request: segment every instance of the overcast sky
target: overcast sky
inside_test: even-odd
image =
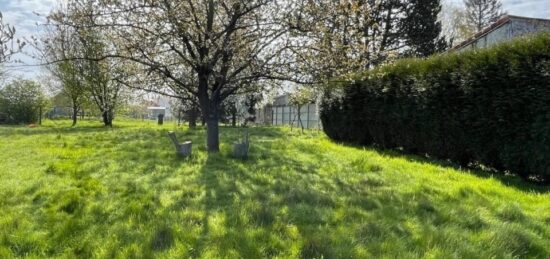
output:
[[[546,18],[550,19],[550,0],[501,0],[503,7],[508,14],[512,15],[532,17],[539,18]],[[446,1],[451,2],[454,4],[463,4],[463,0],[448,0]]]
[[[64,0],[0,0],[0,10],[3,14],[5,21],[16,27],[17,33],[17,37],[25,37],[29,38],[32,35],[36,35],[38,30],[36,24],[44,21],[43,16],[47,15],[51,9]],[[550,0],[502,0],[503,6],[505,10],[508,14],[515,15],[550,19]],[[35,78],[40,72],[40,68],[36,67],[31,67],[21,68],[19,65],[12,74],[17,76],[21,76],[29,78]],[[28,64],[37,64],[30,58],[19,54],[16,58],[22,60]],[[462,0],[444,0],[447,4],[462,5]],[[43,15],[39,17],[37,14]]]

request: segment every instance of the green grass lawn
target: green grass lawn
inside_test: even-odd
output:
[[[73,129],[68,121],[46,121],[41,128],[0,127],[0,258],[24,257],[101,258],[362,258],[370,257],[409,258],[423,257],[434,258],[475,258],[550,257],[550,189],[527,184],[512,176],[492,176],[488,173],[463,171],[448,165],[415,157],[334,143],[318,131],[301,132],[284,128],[251,128],[251,157],[244,161],[231,158],[231,144],[239,138],[239,129],[221,128],[221,153],[207,154],[204,147],[204,130],[177,129],[172,122],[160,127],[151,122],[116,121],[114,130],[102,128],[98,122],[81,122]],[[175,129],[180,140],[193,139],[194,153],[191,158],[177,158],[166,132]]]

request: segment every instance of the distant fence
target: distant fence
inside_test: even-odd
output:
[[[66,119],[71,118],[73,114],[73,110],[72,107],[66,107],[56,106],[49,109],[51,110],[46,110],[43,115],[47,118],[49,119],[53,119],[66,118]],[[85,115],[88,116],[90,115],[85,112],[86,111],[80,110],[77,115],[79,119],[82,119]]]
[[[266,106],[257,113],[256,121],[261,124],[279,126],[286,125],[296,127],[300,127],[300,121],[304,128],[311,129],[321,129],[321,123],[319,119],[318,109],[316,104],[308,104],[300,107],[287,105]]]

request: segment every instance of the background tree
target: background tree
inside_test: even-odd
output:
[[[479,32],[484,28],[495,22],[504,14],[500,0],[464,0],[464,4],[466,8],[465,17],[468,25],[476,31],[474,32]]]
[[[326,0],[304,1],[297,7],[290,20],[291,25],[299,32],[294,34],[297,42],[295,50],[297,62],[300,66],[300,70],[309,75],[312,81],[322,81],[356,71],[365,70],[384,63],[392,61],[406,54],[425,56],[443,50],[445,46],[445,41],[441,36],[441,23],[437,20],[441,9],[440,0],[390,0],[386,1],[364,0],[336,1]]]
[[[197,99],[191,95],[184,96],[186,95],[180,95],[175,97],[172,106],[174,111],[177,111],[178,115],[178,119],[185,119],[188,123],[189,128],[193,129],[196,128],[198,119],[201,118],[200,106]]]
[[[432,54],[445,50],[447,46],[445,37],[441,35],[442,29],[442,25],[439,19],[442,6],[439,0],[408,0],[409,4],[405,11],[406,16],[401,25],[403,30],[406,45],[409,49],[407,54],[422,57],[426,57]]]
[[[121,83],[121,79],[126,77],[131,78],[131,70],[136,68],[130,66],[124,60],[108,58],[110,51],[116,43],[108,35],[109,31],[97,26],[98,22],[98,17],[93,14],[96,7],[92,1],[88,1],[81,3],[69,2],[66,9],[62,9],[51,14],[49,18],[59,26],[68,26],[75,31],[72,37],[76,38],[76,44],[79,51],[75,52],[76,57],[58,58],[57,62],[62,63],[76,61],[79,66],[75,70],[73,66],[69,66],[72,70],[69,72],[75,72],[82,73],[81,78],[85,88],[101,113],[102,120],[105,126],[112,127],[116,108],[120,101],[124,85]],[[79,26],[69,26],[69,24],[76,24]]]
[[[442,25],[442,33],[448,41],[447,43],[448,47],[453,47],[462,42],[466,40],[470,37],[475,34],[475,29],[469,26],[465,18],[466,16],[466,11],[464,7],[460,4],[458,4],[450,0],[444,1],[444,6],[440,14],[440,18]]]
[[[303,123],[301,119],[301,110],[304,105],[308,105],[312,103],[315,103],[316,100],[318,95],[315,91],[315,90],[311,88],[301,87],[293,92],[293,93],[289,95],[289,103],[297,108],[297,122],[300,126],[303,133],[304,127]]]
[[[225,117],[229,117],[231,122],[231,127],[236,127],[237,125],[237,119],[239,111],[237,106],[239,100],[238,96],[233,95],[225,99],[222,105],[222,118]]]
[[[123,64],[115,60],[106,60],[98,61],[88,60],[84,68],[86,72],[85,77],[86,86],[94,102],[97,106],[101,113],[102,119],[105,126],[112,127],[116,108],[119,103],[121,94],[124,86],[117,80],[124,76],[124,68],[122,68]],[[93,58],[102,54],[101,46],[88,46],[88,52],[85,56]]]
[[[42,58],[45,62],[49,71],[59,82],[58,90],[68,97],[71,103],[72,113],[72,126],[76,125],[79,111],[82,109],[82,105],[88,97],[88,92],[86,88],[85,80],[84,61],[77,59],[83,50],[81,42],[78,41],[79,37],[73,29],[62,24],[49,24],[48,28],[48,33],[42,41]]]
[[[245,124],[249,122],[255,122],[256,120],[257,105],[261,102],[263,97],[262,94],[256,93],[249,93],[244,96],[243,105],[246,110],[247,116],[245,119]]]
[[[15,80],[1,89],[0,90],[0,119],[7,123],[17,124],[20,123],[30,123],[37,122],[40,116],[41,109],[45,104],[45,98],[40,85],[33,81],[27,80]]]
[[[296,37],[300,43],[295,49],[297,61],[300,65],[301,70],[306,72],[312,81],[321,81],[354,71],[361,70],[380,64],[389,59],[403,47],[402,43],[399,39],[399,20],[403,18],[404,4],[401,0],[377,1],[367,1],[361,0],[341,1],[322,0],[318,1],[305,1],[297,8],[290,22],[299,32]]]

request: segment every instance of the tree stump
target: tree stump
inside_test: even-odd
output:
[[[187,141],[183,143],[179,143],[176,136],[175,132],[171,131],[168,134],[169,137],[172,141],[175,146],[176,150],[176,153],[181,156],[186,157],[191,156],[192,152],[192,143],[191,141]]]

